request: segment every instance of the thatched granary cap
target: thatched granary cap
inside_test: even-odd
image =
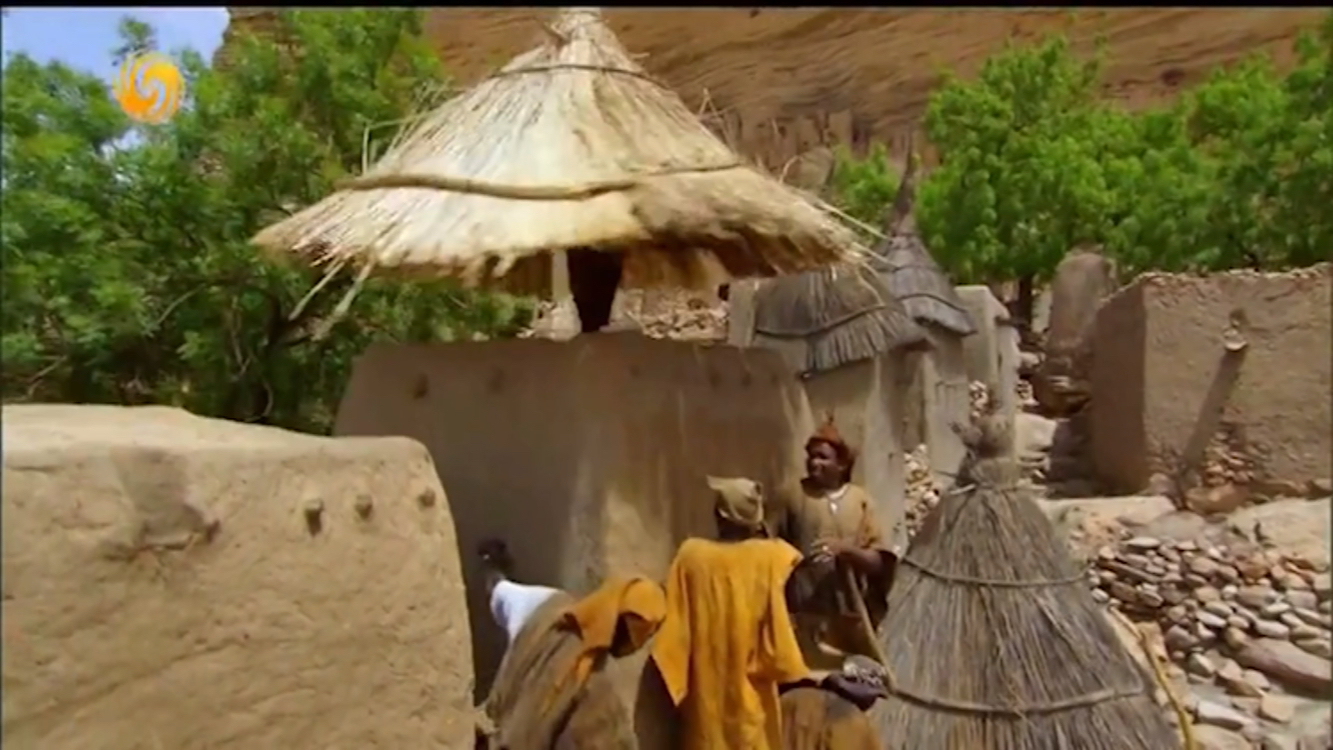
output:
[[[762,282],[754,295],[754,320],[753,345],[776,349],[798,373],[813,374],[874,357],[891,350],[926,345],[926,335],[873,271],[859,266],[840,265]]]
[[[335,194],[256,235],[255,242],[274,251],[291,252],[314,262],[374,263],[377,269],[444,277],[541,294],[550,290],[552,251],[586,247],[625,254],[622,287],[676,286],[711,288],[730,279],[800,272],[830,263],[858,260],[863,253],[851,232],[799,193],[749,167],[703,125],[678,96],[644,73],[593,9],[564,10],[548,29],[545,44],[516,58],[497,73],[423,117],[364,176],[345,182]]]
[[[1037,750],[1064,748],[1155,750],[1179,745],[1165,714],[1153,699],[1154,685],[1120,641],[1053,526],[1017,479],[1015,460],[1007,454],[1009,435],[976,433],[993,427],[982,423],[966,436],[982,470],[974,473],[972,487],[944,497],[930,515],[899,564],[882,630],[892,695],[873,712],[889,748],[937,747],[952,750]]]
[[[934,260],[909,219],[877,247],[872,257],[872,263],[883,276],[890,291],[899,298],[912,317],[918,322],[935,324],[962,337],[976,333],[976,328],[950,279]]]
[[[933,324],[962,337],[976,333],[976,327],[951,281],[935,261],[917,231],[913,211],[916,192],[915,181],[918,161],[909,135],[907,163],[893,203],[887,210],[885,225],[887,236],[871,253],[870,263],[884,276],[888,289],[900,299],[911,316],[920,323]]]

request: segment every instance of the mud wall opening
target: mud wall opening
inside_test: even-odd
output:
[[[706,474],[754,477],[770,487],[799,480],[801,443],[813,426],[802,388],[773,352],[650,339],[633,333],[606,333],[560,342],[528,340],[421,346],[381,345],[370,348],[357,362],[335,426],[339,435],[405,434],[427,445],[450,499],[467,586],[478,696],[485,696],[504,649],[503,635],[491,620],[473,550],[486,537],[503,538],[514,552],[519,579],[585,593],[610,572],[663,578],[678,543],[691,534],[713,535],[712,503],[704,479]]]

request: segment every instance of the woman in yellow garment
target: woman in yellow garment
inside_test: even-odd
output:
[[[797,491],[775,509],[773,524],[777,535],[801,551],[806,557],[793,575],[786,591],[803,657],[811,670],[836,671],[848,655],[878,658],[875,629],[883,616],[898,557],[885,544],[868,492],[850,481],[856,455],[837,430],[831,418],[806,443],[806,475]]]
[[[652,656],[668,692],[680,712],[682,750],[783,750],[778,684],[800,680],[808,674],[795,639],[783,593],[786,581],[801,555],[785,541],[766,538],[762,486],[749,479],[708,479],[716,500],[715,509],[719,541],[691,538],[682,543],[669,570],[666,586],[667,614],[653,645]]]

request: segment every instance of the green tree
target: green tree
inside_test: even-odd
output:
[[[1081,61],[1072,56],[1064,38],[1054,37],[1034,46],[1012,46],[987,60],[975,81],[951,77],[931,96],[925,120],[926,132],[941,161],[922,183],[918,203],[918,223],[925,239],[942,264],[964,280],[1018,279],[1021,309],[1030,313],[1033,285],[1051,273],[1061,257],[1074,245],[1100,239],[1117,199],[1103,168],[1104,158],[1129,136],[1129,124],[1108,110],[1098,96],[1100,56]]]
[[[340,278],[294,315],[321,273],[262,257],[248,239],[262,226],[327,195],[336,180],[362,169],[363,137],[374,154],[395,134],[391,124],[429,101],[442,82],[437,62],[421,38],[420,11],[388,9],[338,12],[282,11],[272,36],[242,38],[218,70],[190,51],[179,53],[190,101],[167,125],[135,126],[119,111],[103,81],[56,63],[40,65],[20,54],[7,59],[3,74],[3,186],[0,237],[4,253],[3,384],[6,400],[179,404],[199,413],[305,429],[326,428],[355,356],[374,340],[445,340],[457,337],[510,335],[527,322],[531,307],[507,297],[462,291],[451,285],[370,281],[330,335],[321,336],[350,281]],[[153,38],[144,25],[125,23],[120,55],[140,49]]]
[[[1325,260],[1333,243],[1333,186],[1333,12],[1318,34],[1305,34],[1297,44],[1297,64],[1287,76],[1278,75],[1265,56],[1214,73],[1205,83],[1168,105],[1129,114],[1098,95],[1099,56],[1079,61],[1062,38],[1051,38],[1033,46],[1010,47],[989,59],[974,80],[951,77],[930,97],[925,125],[940,162],[919,187],[917,223],[938,260],[960,281],[1019,281],[1020,305],[1029,305],[1034,284],[1048,277],[1066,251],[1082,243],[1099,243],[1127,274],[1147,270],[1210,270],[1247,266],[1278,268]],[[860,218],[876,215],[888,201],[873,186],[893,183],[885,163],[868,159],[839,166],[845,176],[838,201]]]
[[[839,147],[835,152],[835,165],[830,185],[833,199],[838,208],[854,218],[871,226],[879,226],[882,222],[885,207],[892,204],[897,194],[898,180],[889,162],[887,150],[882,144],[874,143],[864,159],[857,159],[846,147]]]

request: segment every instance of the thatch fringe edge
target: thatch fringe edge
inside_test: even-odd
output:
[[[787,329],[774,329],[755,325],[754,334],[781,339],[805,339],[815,335],[826,333],[869,314],[885,310],[888,306],[884,304],[879,304],[847,314],[839,318],[830,321],[814,329],[807,331],[799,331]]]
[[[533,186],[507,185],[485,181],[434,175],[395,174],[368,175],[339,181],[334,188],[339,191],[366,191],[382,189],[416,188],[481,195],[512,200],[584,200],[604,193],[630,190],[639,186],[644,180],[675,175],[711,173],[747,167],[742,162],[735,161],[711,166],[681,167],[642,173],[633,177],[574,186]]]

